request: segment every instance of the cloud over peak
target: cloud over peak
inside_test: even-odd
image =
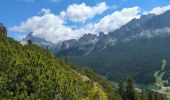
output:
[[[84,34],[89,33],[95,34],[101,31],[104,31],[105,33],[116,30],[130,21],[134,18],[139,18],[142,12],[141,11],[140,7],[137,6],[129,8],[123,8],[122,10],[118,11],[114,11],[111,13],[106,15],[98,21],[94,23],[90,23],[87,20],[91,19],[96,16],[96,15],[101,14],[108,9],[108,7],[105,2],[102,2],[92,7],[88,6],[84,3],[78,4],[73,4],[69,6],[66,10],[67,11],[63,11],[58,15],[52,13],[50,9],[42,9],[39,13],[39,15],[29,18],[25,21],[24,21],[18,26],[13,26],[10,30],[10,31],[21,32],[33,32],[33,35],[36,37],[42,38],[52,42],[56,42],[61,41],[72,39],[77,39],[84,35]],[[169,4],[169,6],[153,8],[151,11],[147,11],[147,13],[161,14],[162,13],[168,10],[169,10],[170,6]],[[68,20],[73,21],[75,24],[73,26],[66,23]],[[80,26],[82,25],[83,27]]]
[[[65,25],[65,21],[68,19],[63,19],[62,16],[53,14],[50,9],[43,9],[40,11],[41,15],[42,16],[34,16],[21,23],[20,26],[15,26],[10,29],[11,31],[22,32],[33,32],[33,35],[36,37],[43,38],[47,40],[52,42],[56,42],[71,39],[77,39],[83,35],[87,33],[91,33],[95,34],[98,32],[102,31],[107,32],[112,31],[120,27],[128,22],[132,19],[138,16],[139,12],[139,7],[134,7],[130,8],[125,8],[120,11],[116,11],[111,14],[107,15],[97,22],[95,23],[88,23],[83,27],[73,29],[72,26]],[[95,11],[98,12],[102,13],[102,11],[98,11],[98,10],[95,6]],[[103,5],[101,2],[98,6]],[[84,16],[86,16],[85,14]]]
[[[35,16],[28,19],[24,22],[22,22],[20,26],[15,26],[9,30],[20,32],[33,32],[33,36],[43,38],[49,41],[55,42],[69,39],[73,38],[77,38],[80,37],[78,33],[77,35],[76,32],[75,32],[69,27],[65,25],[64,26],[64,22],[60,17],[60,16],[52,14],[53,13],[45,13],[44,15],[40,16]]]
[[[167,11],[168,10],[170,10],[170,5],[162,7],[156,7],[152,9],[149,13],[157,15],[161,14]]]
[[[33,35],[37,37],[43,38],[47,40],[52,42],[56,42],[71,39],[77,39],[87,32],[92,32],[87,29],[84,28],[74,29],[70,26],[65,25],[65,21],[68,20],[70,20],[74,22],[84,22],[89,19],[94,17],[94,16],[98,14],[102,14],[108,7],[105,2],[102,2],[93,7],[88,6],[84,3],[77,5],[79,4],[74,4],[69,6],[66,11],[61,12],[60,15],[55,15],[53,12],[52,14],[50,9],[41,9],[41,11],[37,14],[41,14],[38,16],[34,16],[21,23],[19,26],[15,26],[9,29],[12,31],[19,32],[33,32]]]
[[[97,24],[96,22],[93,26],[93,29],[97,31],[102,31],[106,32],[115,31],[113,30],[117,29],[128,22],[134,18],[136,18],[140,16],[139,14],[140,10],[140,8],[138,7],[133,7],[131,8],[125,8],[120,11],[116,11],[111,14],[107,15],[101,19]]]
[[[62,11],[60,14],[60,15],[62,18],[70,20],[74,22],[84,22],[89,19],[93,18],[94,16],[98,14],[102,14],[103,12],[109,8],[106,4],[107,3],[104,2],[100,3],[93,7],[88,6],[84,3],[78,4],[73,4],[69,6],[68,7],[66,11]]]

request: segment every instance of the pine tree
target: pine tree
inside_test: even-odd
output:
[[[124,85],[124,81],[122,80],[120,81],[119,82],[119,93],[123,100],[125,100],[125,96]]]
[[[158,95],[158,92],[155,92],[154,95],[154,100],[159,100],[158,97],[159,99]]]
[[[164,100],[164,95],[162,94],[160,94],[160,100]]]
[[[154,97],[152,92],[150,92],[149,91],[148,100],[154,100]]]
[[[32,42],[33,41],[29,40],[27,41],[30,46],[32,43]]]
[[[126,94],[126,100],[139,100],[139,98],[135,90],[134,85],[134,81],[132,77],[128,77],[127,81]]]
[[[141,89],[142,91],[141,96],[141,100],[147,100],[147,95],[145,90],[143,86]]]

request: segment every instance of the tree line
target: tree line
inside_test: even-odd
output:
[[[168,100],[167,96],[163,94],[149,90],[148,90],[143,87],[139,88],[135,88],[135,83],[133,77],[128,77],[126,81],[123,80],[119,81],[118,92],[120,95],[122,99],[123,100]]]

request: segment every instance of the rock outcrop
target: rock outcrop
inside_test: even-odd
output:
[[[0,35],[7,36],[7,30],[5,26],[1,23],[0,24]]]

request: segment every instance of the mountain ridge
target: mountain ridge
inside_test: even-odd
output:
[[[64,56],[68,57],[71,62],[75,64],[85,66],[89,66],[96,72],[105,76],[110,80],[113,81],[117,81],[129,75],[130,75],[134,76],[137,81],[137,82],[145,84],[154,83],[155,79],[154,80],[153,74],[159,66],[158,66],[160,61],[166,58],[169,62],[169,57],[167,56],[170,52],[168,50],[170,49],[168,45],[168,44],[170,40],[170,24],[168,20],[169,20],[170,16],[170,11],[168,11],[160,15],[148,15],[150,16],[144,15],[146,16],[140,17],[143,19],[135,19],[123,26],[119,29],[115,31],[105,35],[97,42],[95,46],[91,46],[91,48],[94,47],[94,49],[90,51],[87,55],[85,49],[80,49],[80,47],[76,47],[57,53],[56,56]],[[164,78],[168,78],[170,75],[168,74],[169,70],[168,68]],[[131,27],[132,29],[127,30],[127,27]],[[133,23],[139,23],[138,25],[134,25]],[[148,71],[144,69],[147,67]],[[123,34],[119,34],[120,31]],[[124,74],[119,74],[122,73]]]
[[[62,50],[61,48],[57,49],[57,51],[54,47],[54,54],[58,57],[68,57],[69,60],[75,64],[85,66],[90,66],[94,71],[98,73],[106,76],[112,81],[114,81],[116,77],[113,76],[115,76],[117,72],[116,71],[120,71],[124,69],[121,68],[125,68],[126,73],[122,72],[123,73],[118,80],[128,75],[133,75],[137,81],[137,82],[142,83],[152,83],[154,82],[153,73],[157,68],[158,67],[153,67],[160,63],[156,63],[156,62],[160,62],[165,56],[165,51],[168,55],[170,53],[165,49],[168,48],[167,42],[168,43],[169,42],[170,30],[170,24],[168,20],[169,20],[170,16],[170,11],[166,11],[165,13],[158,15],[148,14],[150,15],[144,15],[140,17],[142,18],[132,20],[118,29],[114,31],[107,34],[100,32],[98,36],[90,33],[85,35],[78,40],[74,40],[74,39],[70,41],[68,40],[65,42],[61,43]],[[149,69],[151,73],[143,71],[139,71],[144,67],[141,66],[148,66]],[[122,58],[122,61],[128,65],[123,64],[122,66],[121,60],[118,58]],[[147,62],[145,59],[151,60],[152,63]],[[140,73],[144,72],[148,74],[143,76],[143,75]],[[169,74],[165,73],[166,79]],[[153,55],[157,55],[155,56],[159,58],[153,58]],[[145,65],[145,63],[149,63],[149,65]],[[135,66],[137,66],[140,68],[135,68]],[[143,51],[141,50],[146,50],[145,49],[149,51]],[[116,55],[117,59],[113,56]],[[134,72],[130,71],[131,68]],[[143,55],[139,54],[141,53],[145,54]],[[133,60],[137,60],[134,63]],[[140,64],[136,64],[137,61]],[[139,72],[137,72],[133,70],[137,70]],[[62,46],[63,44],[66,46]],[[157,47],[161,47],[161,49],[159,48]],[[168,57],[165,58],[169,59]],[[142,76],[145,78],[140,77]],[[84,43],[85,40],[85,45]],[[141,52],[136,52],[139,51]],[[146,76],[148,75],[149,77]]]

